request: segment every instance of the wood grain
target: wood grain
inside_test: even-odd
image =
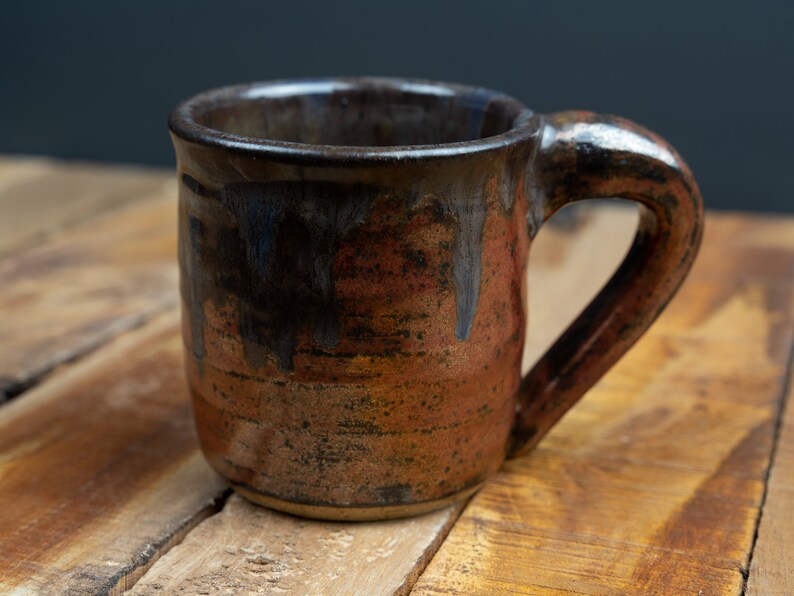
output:
[[[172,311],[141,329],[125,335],[84,360],[56,374],[0,411],[0,593],[87,594],[118,592],[132,584],[161,554],[206,516],[215,511],[226,486],[210,469],[198,451],[183,373],[177,314]]]
[[[25,246],[33,245],[49,234],[72,224],[136,199],[162,192],[164,185],[169,183],[173,176],[172,172],[159,169],[128,166],[114,166],[75,162],[67,162],[49,159],[13,158],[5,157],[0,164],[0,256]]]
[[[419,571],[426,565],[459,513],[460,505],[406,520],[360,523],[319,522],[300,519],[252,505],[235,495],[231,497],[221,513],[208,519],[189,534],[185,541],[159,560],[129,594],[218,594],[282,593],[305,594],[404,594],[414,582]]]
[[[794,425],[794,386],[790,375],[787,397],[774,458],[768,482],[766,499],[763,508],[757,540],[750,569],[748,588],[748,595],[772,595],[789,596],[794,593],[794,507]]]
[[[470,503],[414,589],[417,594],[567,593],[606,594],[636,591],[664,594],[726,594],[742,592],[774,437],[778,401],[785,383],[794,316],[794,222],[721,214],[709,219],[702,257],[680,295],[643,340],[563,420],[531,456],[511,461]]]
[[[4,396],[13,396],[32,384],[57,365],[73,360],[107,341],[116,334],[139,325],[157,313],[177,303],[176,226],[176,186],[173,180],[157,182],[157,192],[148,198],[131,194],[146,187],[124,186],[122,177],[120,187],[131,204],[60,232],[43,244],[9,255],[0,262],[0,402]],[[92,184],[100,186],[101,178]]]
[[[599,291],[627,251],[635,232],[638,219],[638,211],[635,206],[615,201],[595,201],[570,205],[541,229],[531,247],[528,274],[528,323],[522,365],[523,372],[527,372],[565,327]]]
[[[743,588],[774,441],[780,397],[787,378],[794,316],[794,224],[791,220],[722,213],[709,214],[705,244],[692,278],[649,334],[563,421],[531,456],[510,462],[474,499],[451,530],[460,509],[452,508],[411,520],[355,525],[311,522],[255,508],[234,495],[217,515],[226,488],[198,453],[181,368],[181,350],[176,313],[175,188],[169,177],[143,184],[133,173],[127,183],[103,167],[84,179],[59,176],[69,164],[1,158],[0,171],[0,227],[19,212],[0,262],[0,376],[15,393],[63,363],[77,359],[0,409],[0,592],[88,594],[134,589],[134,593],[403,593],[415,585],[416,593],[611,593],[643,590],[653,593],[738,593]],[[524,365],[529,366],[603,283],[630,241],[636,212],[586,207],[570,226],[546,227],[532,248],[530,278],[530,327]],[[794,434],[791,407],[781,430],[748,582],[751,593],[791,593],[791,512]],[[60,179],[66,191],[89,197],[62,211],[51,199]],[[38,208],[24,210],[17,199],[26,187]]]

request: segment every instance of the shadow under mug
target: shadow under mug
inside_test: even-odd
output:
[[[169,124],[177,156],[179,179],[179,253],[186,365],[200,444],[209,462],[243,496],[259,504],[308,517],[362,520],[412,515],[437,508],[473,493],[506,459],[526,452],[636,341],[671,299],[691,266],[702,235],[702,203],[692,174],[674,149],[651,132],[620,118],[576,111],[539,115],[499,92],[460,85],[401,79],[339,78],[239,85],[203,92],[174,109]],[[630,252],[606,286],[525,377],[519,375],[526,321],[526,268],[530,243],[542,223],[569,202],[606,197],[624,198],[641,204],[640,224]]]

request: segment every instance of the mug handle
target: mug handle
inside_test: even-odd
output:
[[[514,457],[530,451],[567,410],[613,366],[650,326],[677,291],[692,265],[702,236],[703,208],[698,188],[689,169],[675,150],[658,136],[625,119],[579,111],[568,111],[542,116],[541,135],[530,171],[534,179],[537,213],[529,215],[530,233],[565,205],[582,200],[600,198],[623,198],[640,203],[640,216],[637,233],[625,259],[602,290],[542,357],[522,381],[517,398],[517,411],[509,457]]]

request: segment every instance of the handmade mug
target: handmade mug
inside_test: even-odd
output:
[[[243,496],[259,504],[308,517],[363,520],[406,516],[434,509],[471,494],[505,459],[526,452],[633,344],[667,304],[691,266],[702,235],[702,203],[692,174],[673,148],[654,134],[623,119],[579,111],[539,115],[499,92],[459,85],[402,79],[342,78],[288,81],[236,86],[204,92],[177,106],[169,120],[180,173],[179,254],[187,373],[201,447],[209,462]],[[611,280],[522,381],[520,371],[526,320],[525,273],[530,243],[542,223],[567,203],[598,197],[621,197],[641,204],[640,226],[628,255]]]

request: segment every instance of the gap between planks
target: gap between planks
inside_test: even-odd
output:
[[[787,379],[780,398],[778,421],[775,428],[773,447],[757,519],[742,590],[742,594],[779,595],[788,596],[794,592],[794,515],[791,511],[791,503],[794,496],[794,431],[794,360],[794,341],[789,354]]]
[[[135,331],[120,336],[95,353],[54,373],[43,383],[0,409],[0,563],[0,592],[62,594],[119,592],[149,567],[164,550],[180,540],[199,521],[217,509],[227,489],[198,451],[184,378],[178,312],[174,309]]]

